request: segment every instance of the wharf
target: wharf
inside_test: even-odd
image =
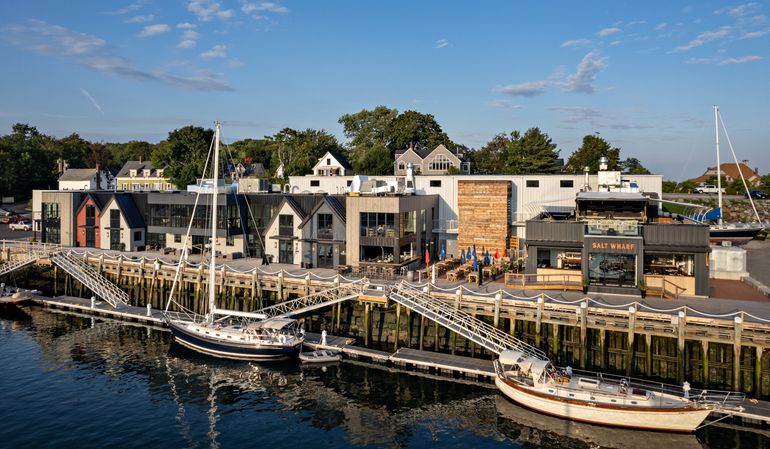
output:
[[[161,311],[156,309],[149,309],[145,307],[140,307],[124,305],[118,308],[114,308],[109,304],[104,301],[96,300],[92,308],[90,299],[68,296],[60,296],[52,298],[34,296],[32,301],[47,308],[51,308],[71,311],[117,319],[121,321],[137,322],[155,325],[165,326]]]

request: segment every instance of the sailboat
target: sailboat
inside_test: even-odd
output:
[[[219,191],[219,165],[220,123],[216,122],[213,150],[213,180],[210,188],[211,200],[211,229],[208,290],[208,302],[205,316],[184,309],[174,298],[175,287],[180,273],[186,261],[189,237],[192,220],[195,216],[193,212],[174,281],[164,315],[175,341],[195,351],[215,357],[242,360],[267,360],[285,358],[298,354],[304,340],[304,331],[299,321],[292,318],[282,317],[269,318],[258,313],[216,308],[216,260],[217,246],[216,233],[218,221],[217,214],[217,199]],[[201,180],[199,184],[197,203],[202,191],[206,190],[205,181]],[[173,302],[183,311],[170,313],[169,308]]]
[[[716,224],[710,225],[709,238],[711,244],[722,244],[723,241],[728,241],[732,244],[738,245],[752,240],[759,232],[763,230],[763,226],[739,223],[724,223],[722,218],[723,204],[721,181],[721,174],[719,128],[719,106],[714,106],[716,154],[717,158],[716,169],[718,201],[718,219]],[[753,200],[749,198],[752,203],[753,207]],[[741,177],[743,176],[741,171]]]

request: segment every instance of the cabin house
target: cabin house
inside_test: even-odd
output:
[[[68,169],[58,178],[58,184],[59,190],[105,190],[109,189],[111,176],[109,172],[101,170],[98,166],[95,168],[73,169]]]
[[[348,176],[353,174],[353,168],[346,158],[337,152],[329,151],[321,157],[313,168],[313,175],[318,176]]]
[[[346,215],[345,198],[329,195],[325,195],[316,205],[299,225],[301,231],[302,253],[312,267],[325,268],[333,268],[346,264]]]
[[[142,251],[145,247],[145,221],[135,204],[130,194],[124,193],[115,193],[102,209],[99,218],[99,225],[101,229],[99,248],[123,251]]]
[[[454,167],[459,175],[461,173],[470,174],[470,164],[462,161],[462,154],[454,152],[448,149],[442,143],[432,150],[424,148],[416,148],[411,145],[405,150],[395,152],[394,173],[397,177],[406,175],[407,170],[409,163],[413,166],[416,174],[429,175],[445,175],[449,173],[450,167]]]
[[[741,181],[741,172],[745,178],[747,185],[757,187],[762,180],[757,168],[751,169],[749,160],[744,160],[737,164],[733,163],[726,163],[720,164],[720,170],[722,175],[728,183],[737,180]],[[696,183],[707,183],[712,177],[716,177],[717,173],[716,166],[712,167],[708,167],[704,174],[692,180]]]
[[[160,168],[155,168],[150,162],[140,160],[138,161],[127,161],[120,170],[116,176],[116,189],[123,191],[168,191],[176,188],[164,174],[164,169]]]
[[[76,238],[75,244],[79,247],[89,247],[96,248],[100,247],[101,242],[100,235],[100,217],[103,203],[101,199],[96,195],[92,193],[87,193],[81,204],[75,213],[76,229]]]
[[[310,264],[310,255],[301,253],[300,245],[302,237],[302,230],[299,226],[305,219],[307,215],[298,202],[290,196],[285,196],[266,228],[264,236],[265,242],[265,253],[272,262],[305,266]]]

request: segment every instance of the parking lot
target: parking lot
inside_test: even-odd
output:
[[[30,239],[34,236],[32,231],[16,231],[10,229],[9,223],[0,223],[0,239]],[[12,205],[4,205],[0,206],[3,210],[8,210],[16,214],[22,218],[31,221],[30,214],[25,203],[19,203]]]

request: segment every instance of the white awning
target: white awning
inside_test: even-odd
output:
[[[523,356],[523,353],[519,351],[507,350],[502,350],[499,356],[499,360],[501,364],[506,365],[513,365],[518,364],[520,360]]]
[[[532,362],[530,370],[531,375],[533,380],[539,379],[542,375],[551,362],[547,360],[536,360]]]

